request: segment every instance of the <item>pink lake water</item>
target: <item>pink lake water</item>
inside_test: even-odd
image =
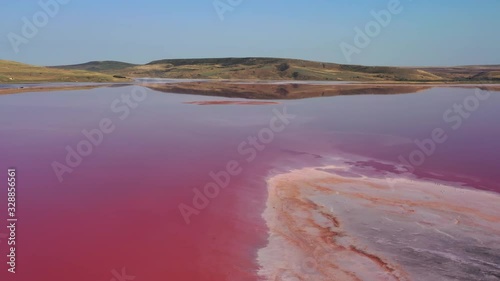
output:
[[[114,101],[133,92],[133,85],[89,90],[27,93],[0,96],[0,172],[13,167],[17,169],[17,208],[18,218],[16,275],[7,274],[7,240],[0,235],[0,274],[2,280],[26,281],[30,280],[119,281],[117,273],[125,272],[130,279],[154,281],[159,280],[259,280],[257,254],[268,243],[268,229],[262,215],[266,205],[267,191],[266,180],[270,175],[297,168],[319,165],[332,159],[342,159],[354,168],[364,169],[378,177],[401,173],[400,155],[407,159],[418,147],[414,141],[432,138],[433,130],[441,128],[447,137],[445,142],[437,145],[421,164],[412,168],[413,177],[438,182],[451,182],[458,186],[500,192],[500,127],[500,94],[495,92],[474,104],[475,89],[437,88],[414,94],[341,96],[282,101],[258,104],[211,103],[206,101],[227,101],[232,99],[156,92],[148,89],[146,99],[127,109],[131,112],[126,118],[112,109]],[[97,128],[105,117],[116,127],[112,133],[105,134],[102,142],[59,182],[52,166],[54,161],[65,163],[67,145],[74,148],[85,138],[81,131]],[[193,205],[194,189],[201,189],[212,180],[209,173],[223,171],[230,161],[237,163],[242,172],[230,178],[230,183],[209,201],[209,205],[189,217],[189,225],[179,210],[179,204]],[[267,143],[261,143],[258,149],[249,149],[248,139],[270,127],[270,120],[286,108],[286,113],[296,116]],[[461,115],[452,111],[446,120],[442,116],[454,106],[467,103],[470,110]],[[0,206],[0,222],[5,223],[7,204]],[[3,177],[1,196],[6,199],[7,179]],[[237,148],[244,142],[247,153],[240,153]]]

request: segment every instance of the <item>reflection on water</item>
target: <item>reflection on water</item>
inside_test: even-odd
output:
[[[289,84],[292,82],[295,84],[322,85],[333,85],[348,84],[353,83],[348,81],[301,81],[277,80],[249,80],[227,79],[216,79],[218,80],[210,79],[186,79],[164,78],[135,78],[134,80],[139,83],[167,83],[200,82],[208,82],[221,81],[230,83],[245,84],[274,84],[278,85],[283,84]]]
[[[90,86],[95,86],[104,85],[125,84],[123,83],[105,83],[83,82],[51,82],[49,83],[33,83],[11,84],[0,84],[0,89],[9,89],[30,88],[42,88],[63,87],[69,87]]]

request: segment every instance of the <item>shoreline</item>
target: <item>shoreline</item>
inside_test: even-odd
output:
[[[427,181],[402,178],[381,179],[355,173],[343,165],[299,169],[272,176],[268,180],[268,199],[263,215],[269,230],[268,245],[258,251],[258,261],[261,266],[259,275],[267,280],[361,280],[467,280],[487,278],[500,275],[500,268],[494,265],[500,255],[500,195],[496,193],[447,185],[437,185]]]
[[[353,82],[334,84],[317,83],[305,81],[282,81],[278,82],[260,81],[225,80],[203,81],[181,81],[162,83],[149,83],[139,82],[123,84],[124,83],[108,83],[89,85],[76,85],[52,86],[48,82],[46,87],[39,83],[32,87],[27,84],[19,84],[25,86],[18,88],[0,88],[0,95],[5,94],[12,94],[30,92],[74,90],[88,89],[119,85],[136,85],[146,87],[155,91],[178,94],[185,94],[232,98],[289,100],[328,96],[356,95],[375,94],[404,94],[415,93],[438,87],[451,88],[479,88],[483,90],[500,91],[500,84],[472,84],[420,83],[393,83]]]

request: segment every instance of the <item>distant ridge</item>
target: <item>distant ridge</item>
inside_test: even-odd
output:
[[[171,64],[176,66],[185,65],[189,65],[208,64],[215,65],[219,64],[224,66],[239,65],[245,65],[268,64],[288,62],[302,62],[321,63],[317,62],[303,60],[291,59],[274,58],[260,57],[245,57],[241,58],[229,57],[227,58],[206,58],[184,59],[168,59],[156,60],[149,63],[146,65],[163,64]],[[338,64],[329,63],[333,65],[337,65]]]

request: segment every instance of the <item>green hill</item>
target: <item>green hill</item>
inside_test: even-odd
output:
[[[52,66],[49,68],[57,68],[71,70],[81,70],[97,72],[111,72],[129,67],[138,66],[135,64],[128,63],[116,61],[92,61],[86,63],[73,65],[61,66]]]

